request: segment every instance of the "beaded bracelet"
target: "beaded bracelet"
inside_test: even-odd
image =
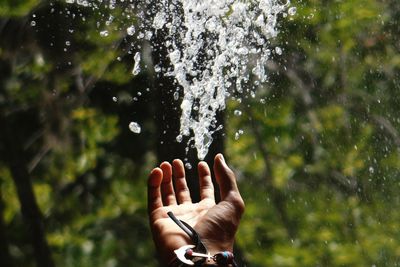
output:
[[[233,253],[226,251],[220,252],[212,256],[208,252],[199,235],[190,225],[176,218],[172,212],[168,212],[169,217],[190,237],[192,241],[195,245],[187,245],[175,250],[176,257],[167,265],[170,267],[195,266],[230,266],[237,267],[237,263],[235,262]]]

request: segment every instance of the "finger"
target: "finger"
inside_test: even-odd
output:
[[[205,199],[210,199],[214,201],[215,201],[214,194],[214,188],[211,177],[211,173],[208,164],[205,162],[200,162],[198,165],[198,172],[200,184],[200,196],[202,200]]]
[[[221,200],[225,200],[229,193],[239,193],[236,182],[236,180],[235,176],[233,172],[227,165],[222,154],[219,154],[215,157],[214,162],[214,170],[216,177],[217,183],[219,184],[221,196]]]
[[[186,203],[190,203],[192,202],[189,189],[188,188],[186,181],[184,165],[182,161],[177,159],[173,161],[173,170],[176,192],[177,199],[179,203],[183,204]]]
[[[169,162],[164,162],[160,165],[160,169],[161,168],[163,173],[163,177],[161,185],[161,190],[162,198],[164,205],[165,206],[172,205],[176,205],[176,199],[172,181],[172,168]]]
[[[153,212],[155,210],[163,206],[161,193],[160,191],[160,187],[163,176],[162,170],[158,168],[154,168],[156,169],[153,169],[149,176],[148,181],[148,210],[149,214]]]

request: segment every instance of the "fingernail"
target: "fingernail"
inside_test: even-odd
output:
[[[158,168],[154,168],[150,173],[150,175],[153,175],[157,170],[158,172]]]
[[[224,164],[225,162],[226,164],[223,154],[220,154],[220,157]]]

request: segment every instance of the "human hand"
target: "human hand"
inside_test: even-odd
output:
[[[214,160],[214,172],[220,189],[221,201],[216,205],[214,195],[214,189],[211,177],[211,173],[207,163],[201,161],[198,165],[198,169],[201,201],[197,203],[192,202],[186,180],[184,166],[181,160],[174,160],[172,165],[167,162],[163,162],[159,168],[154,168],[149,176],[148,185],[148,208],[150,223],[154,241],[161,260],[166,265],[174,259],[174,250],[186,245],[192,244],[189,238],[169,217],[166,212],[172,211],[178,219],[184,221],[194,228],[210,253],[212,255],[222,251],[231,251],[232,253],[235,234],[245,207],[237,186],[235,176],[231,169],[226,164],[222,154],[218,154]],[[173,185],[175,184],[176,193]]]

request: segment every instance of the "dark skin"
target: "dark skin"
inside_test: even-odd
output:
[[[190,192],[187,186],[184,166],[181,160],[174,160],[171,164],[167,162],[163,162],[159,167],[153,169],[149,177],[148,184],[148,208],[150,223],[154,241],[162,262],[168,264],[175,257],[174,250],[186,245],[192,244],[187,235],[168,217],[167,212],[172,211],[178,219],[185,221],[197,231],[211,255],[215,254],[222,251],[232,251],[233,247],[235,234],[239,225],[240,220],[245,208],[243,200],[239,192],[236,182],[236,178],[233,172],[225,162],[222,154],[218,154],[214,160],[214,171],[216,180],[220,188],[221,201],[217,204],[215,203],[214,192],[214,188],[211,177],[211,172],[206,162],[199,162],[198,167],[201,202],[193,203],[190,196]]]

